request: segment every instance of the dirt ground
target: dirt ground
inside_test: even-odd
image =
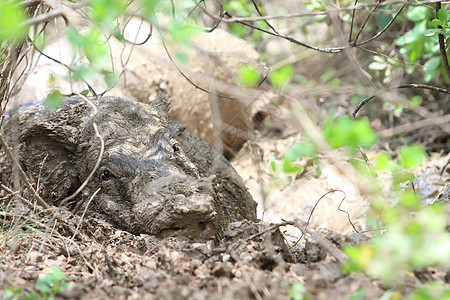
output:
[[[106,222],[89,216],[80,221],[80,217],[62,209],[53,208],[49,211],[41,211],[39,207],[13,206],[13,201],[20,202],[20,197],[11,195],[2,199],[0,246],[0,296],[4,297],[6,292],[14,292],[17,299],[36,294],[47,298],[53,294],[41,294],[35,283],[52,272],[51,266],[57,267],[68,277],[60,281],[68,284],[55,296],[59,299],[375,299],[395,295],[395,290],[389,290],[379,282],[363,275],[342,273],[341,265],[347,258],[340,249],[344,245],[358,243],[368,238],[365,234],[352,232],[347,216],[336,210],[340,195],[317,206],[307,227],[305,223],[319,197],[335,187],[344,190],[348,199],[345,209],[358,229],[364,229],[364,210],[368,205],[363,196],[357,196],[361,190],[350,177],[341,176],[332,162],[341,154],[336,153],[322,159],[321,176],[313,176],[313,169],[309,170],[287,187],[279,187],[263,198],[264,183],[270,182],[266,164],[255,161],[254,149],[248,144],[236,157],[234,165],[259,203],[258,215],[263,221],[259,223],[243,222],[233,223],[220,240],[212,240],[206,243],[192,243],[185,238],[175,236],[162,239],[143,234],[138,236],[115,228]],[[448,162],[450,155],[439,157],[430,157],[421,170],[418,179],[418,190],[428,199],[434,199],[449,181]],[[274,137],[260,143],[263,162],[277,151],[281,153],[292,140]],[[411,276],[408,288],[421,285],[424,277]],[[434,272],[433,279],[449,283],[449,274]],[[330,229],[316,229],[323,226]]]
[[[159,240],[147,235],[136,236],[94,219],[86,219],[72,243],[71,236],[79,218],[62,211],[57,212],[57,217],[45,222],[29,218],[40,214],[24,210],[24,214],[4,214],[4,224],[7,232],[2,233],[0,267],[0,279],[4,288],[10,286],[16,289],[23,288],[22,295],[31,294],[35,289],[35,281],[51,271],[50,266],[56,266],[66,274],[69,285],[57,298],[80,299],[291,299],[290,293],[296,283],[303,283],[309,292],[305,294],[315,299],[347,299],[362,289],[366,291],[365,296],[369,299],[381,296],[384,292],[378,283],[361,276],[346,276],[340,270],[340,251],[337,246],[363,238],[362,236],[345,237],[331,232],[319,233],[312,232],[305,246],[286,246],[278,227],[242,222],[232,224],[220,242],[196,243],[173,237]],[[328,253],[320,243],[323,233],[332,238],[328,246],[335,254]],[[7,228],[14,223],[14,228]]]

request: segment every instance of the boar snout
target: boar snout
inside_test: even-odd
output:
[[[201,239],[207,239],[213,236],[217,233],[217,215],[215,207],[215,199],[217,199],[217,195],[214,189],[215,177],[216,176],[212,175],[206,178],[195,179],[190,177],[174,176],[158,178],[147,185],[140,194],[136,203],[133,208],[134,216],[137,224],[143,231],[164,236],[170,235],[176,231],[180,234]]]

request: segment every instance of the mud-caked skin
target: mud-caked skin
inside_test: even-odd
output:
[[[163,94],[150,105],[139,103],[133,100],[114,97],[90,98],[99,111],[93,119],[104,141],[104,152],[100,166],[86,187],[69,206],[74,208],[86,203],[95,191],[100,188],[90,207],[101,213],[118,226],[134,233],[146,233],[163,236],[174,234],[182,234],[197,240],[203,240],[214,236],[218,237],[230,222],[243,219],[256,220],[256,203],[251,197],[239,176],[225,158],[204,141],[188,132],[182,126],[168,122],[169,101]],[[2,133],[18,155],[22,167],[39,185],[39,193],[49,204],[58,205],[65,198],[73,193],[84,182],[95,165],[100,151],[100,139],[96,137],[92,121],[92,107],[80,97],[70,97],[58,110],[50,110],[42,102],[20,108],[13,112],[2,127]],[[1,166],[1,182],[12,182],[15,173],[11,165]]]

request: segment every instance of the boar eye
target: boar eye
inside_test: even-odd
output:
[[[176,143],[175,142],[172,146],[174,152],[178,152],[180,149],[179,145]]]
[[[112,176],[111,172],[107,169],[106,169],[102,171],[100,175],[99,179],[102,181],[106,180]]]

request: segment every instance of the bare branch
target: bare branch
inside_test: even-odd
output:
[[[87,98],[83,95],[79,93],[76,94],[92,107],[93,111],[91,118],[92,124],[95,132],[95,136],[97,136],[100,142],[100,148],[99,153],[96,164],[94,166],[87,178],[73,194],[67,197],[60,202],[61,207],[62,206],[66,203],[74,198],[83,190],[94,175],[100,165],[104,152],[104,146],[105,144],[103,139],[101,135],[99,134],[97,126],[94,120],[94,119],[98,112],[97,107]]]
[[[28,26],[45,22],[57,17],[64,16],[84,7],[88,6],[91,3],[88,1],[83,1],[70,6],[62,6],[47,13],[36,16],[36,17],[25,20],[22,25],[24,26]]]
[[[440,33],[439,32],[438,37],[440,49],[440,53],[444,67],[444,68],[449,79],[450,79],[450,68],[446,51],[446,46],[445,44],[444,35]],[[439,3],[436,3],[436,18],[438,18],[438,13],[441,8],[441,2],[437,2]],[[442,29],[442,26],[438,25],[440,26],[437,27]]]
[[[11,151],[4,138],[2,134],[0,132],[0,142],[3,148],[7,155],[18,170],[20,176],[24,182],[27,188],[33,195],[36,199],[38,204],[46,209],[50,206],[44,201],[33,187],[30,180],[17,159]]]
[[[352,13],[352,16],[350,29],[348,42],[350,43],[352,40],[353,30],[355,18],[356,13],[356,9],[354,9]],[[355,6],[356,6],[359,0],[355,0],[354,5]]]
[[[408,88],[419,89],[426,89],[442,93],[449,94],[450,94],[450,90],[433,86],[421,84],[402,84],[402,85],[391,87],[377,93],[362,100],[354,110],[351,115],[353,119],[355,119],[358,112],[362,107],[374,98],[378,96],[380,94],[387,91],[398,89]]]
[[[396,135],[417,130],[421,128],[432,126],[441,126],[446,124],[450,124],[450,114],[438,117],[435,116],[408,124],[401,125],[391,128],[386,129],[378,132],[378,136],[382,138],[389,138]]]
[[[318,16],[327,15],[339,12],[356,10],[377,7],[384,7],[396,4],[403,4],[403,6],[421,6],[427,4],[434,4],[442,1],[438,0],[431,0],[429,1],[414,2],[404,1],[400,1],[384,2],[372,4],[350,6],[336,9],[332,9],[323,11],[312,12],[306,13],[288,14],[284,15],[255,17],[235,17],[223,20],[225,23],[248,22],[262,21],[266,20],[283,19],[287,19],[304,17],[311,16]],[[209,16],[217,19],[218,17],[212,15],[208,13]]]
[[[366,18],[360,28],[356,36],[354,42],[353,40],[353,44],[356,44],[359,37],[366,25],[369,20],[373,14],[374,12],[379,6],[374,6],[367,17]],[[378,4],[383,0],[377,0],[377,4]],[[355,12],[355,11],[356,10],[352,11]],[[352,21],[353,23],[353,20]]]
[[[93,199],[101,189],[102,188],[98,188],[91,196],[88,201],[84,210],[82,216],[81,216],[76,229],[72,237],[69,245],[73,242],[76,235],[77,234],[85,215],[89,206]]]

